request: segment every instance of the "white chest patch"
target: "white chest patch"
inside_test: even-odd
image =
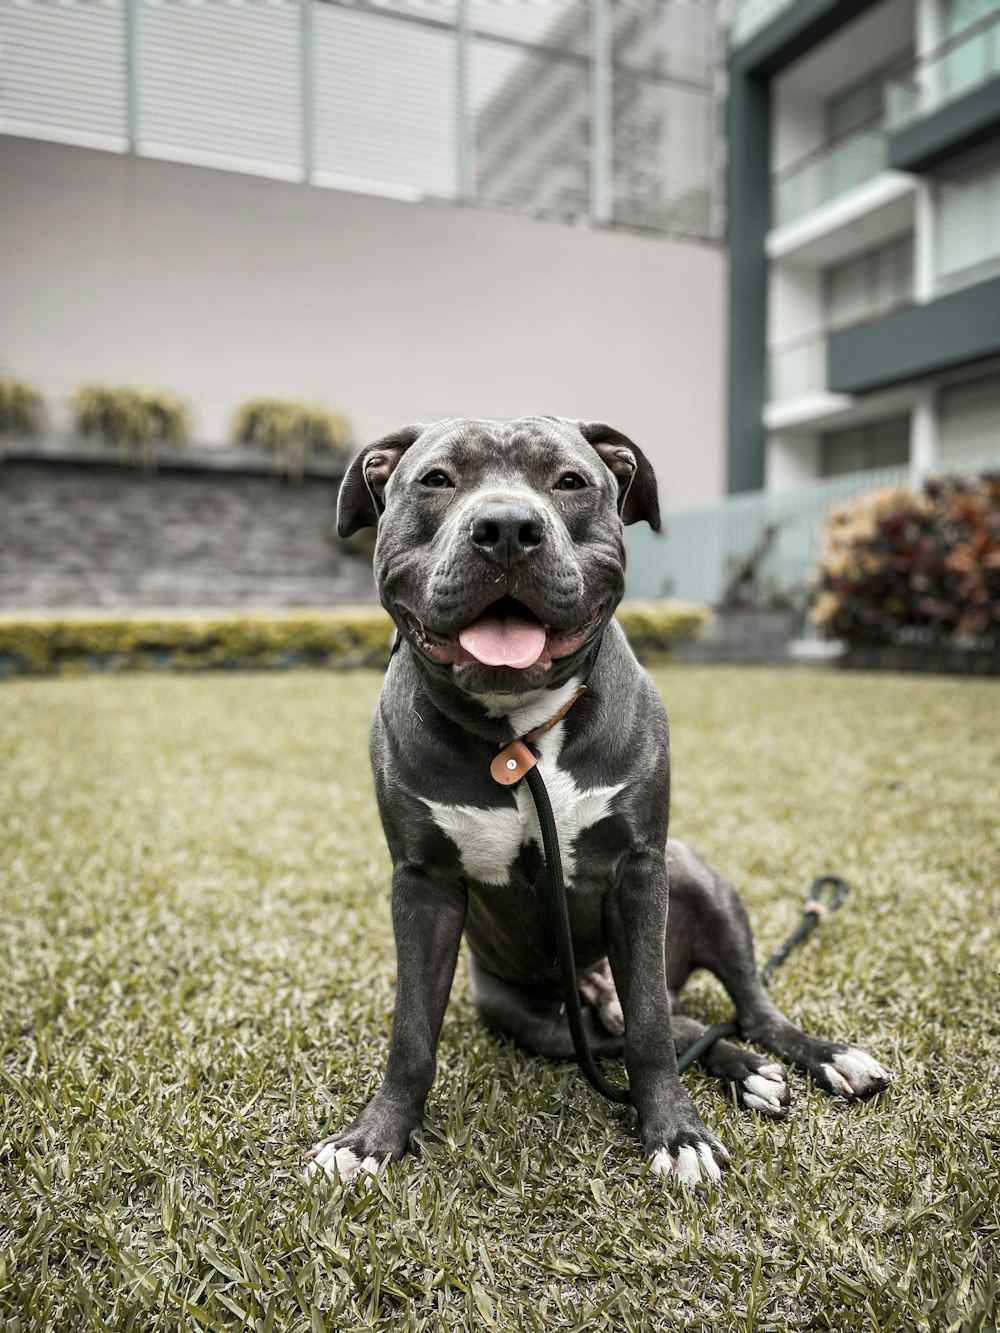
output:
[[[514,790],[516,808],[485,809],[477,807],[447,805],[422,798],[438,827],[457,846],[465,875],[482,883],[501,886],[508,882],[512,865],[522,846],[533,841],[542,849],[542,839],[537,816],[527,784],[522,781]],[[581,789],[569,773],[557,766],[562,745],[564,725],[561,721],[538,741],[539,767],[547,788],[558,832],[564,876],[568,884],[572,882],[576,869],[574,846],[578,833],[608,816],[613,799],[625,785]]]

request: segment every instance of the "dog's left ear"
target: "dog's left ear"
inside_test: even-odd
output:
[[[368,446],[355,458],[344,477],[339,493],[337,511],[337,530],[340,537],[345,539],[366,526],[376,526],[384,507],[382,495],[386,484],[406,449],[416,441],[423,432],[424,425],[411,425],[385,436]]]
[[[630,524],[645,520],[654,531],[659,531],[661,526],[656,479],[651,466],[640,449],[626,436],[605,424],[579,422],[578,428],[583,437],[591,444],[618,481],[619,493],[618,507],[624,524]]]

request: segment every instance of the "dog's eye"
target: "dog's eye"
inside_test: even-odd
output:
[[[555,489],[570,491],[582,489],[587,486],[586,480],[579,474],[571,472],[567,472],[561,476],[555,485]]]
[[[421,480],[421,484],[430,488],[439,489],[452,488],[453,484],[448,475],[443,471],[439,469],[435,469],[424,476]]]

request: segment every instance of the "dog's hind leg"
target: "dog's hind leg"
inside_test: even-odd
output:
[[[742,1037],[810,1072],[825,1090],[848,1099],[866,1098],[881,1092],[892,1079],[888,1071],[870,1056],[854,1047],[813,1037],[799,1029],[777,1008],[757,974],[750,923],[737,891],[682,844],[670,840],[667,851],[671,901],[666,954],[667,976],[671,990],[678,990],[691,971],[704,966],[718,977],[733,1000]]]
[[[551,1058],[566,1059],[576,1058],[562,999],[546,991],[506,981],[487,971],[470,951],[470,975],[474,1003],[487,1026],[510,1037],[528,1051]],[[760,1055],[720,1039],[698,1061],[732,1091],[741,1105],[778,1118],[786,1114],[790,1096],[783,1069]],[[609,965],[606,961],[580,976],[580,991],[586,1003],[580,1011],[591,1050],[598,1056],[617,1056],[622,1054],[624,1024],[618,999]],[[678,1057],[705,1029],[705,1025],[679,1014],[672,1019],[672,1030]],[[676,998],[670,998],[676,1012]]]
[[[774,1118],[783,1118],[787,1113],[792,1098],[783,1066],[721,1037],[698,1057],[698,1063],[711,1075],[719,1080],[741,1106]],[[672,1028],[678,1059],[706,1030],[706,1025],[679,1013],[676,1000],[672,997],[673,1016]]]
[[[523,985],[505,980],[488,971],[469,950],[469,967],[473,1002],[487,1026],[513,1039],[531,1053],[558,1059],[574,1059],[575,1053],[564,1004],[559,994],[542,988]],[[589,1002],[580,1011],[591,1051],[598,1057],[622,1055],[623,1038],[602,1025]],[[591,982],[596,988],[596,978]]]

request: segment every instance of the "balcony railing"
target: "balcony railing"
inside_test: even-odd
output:
[[[887,166],[887,139],[883,117],[881,113],[842,135],[829,141],[776,174],[772,180],[772,216],[774,225],[779,226],[802,217],[835,198],[847,193],[880,173]]]
[[[743,45],[782,11],[790,7],[793,0],[744,0],[737,8],[730,29],[730,44],[734,47]]]
[[[825,392],[827,376],[826,353],[827,344],[825,331],[815,331],[773,346],[768,352],[768,372],[767,401],[774,403],[783,403]]]
[[[829,337],[886,317],[913,304],[911,287],[905,286],[888,294],[873,286],[866,291],[864,302],[851,312],[851,317],[835,319],[827,310],[826,327],[775,344],[768,350],[767,402],[782,403],[827,392],[827,347]],[[1000,236],[992,245],[992,254],[1000,260]],[[984,225],[977,235],[987,244]],[[995,185],[1000,202],[1000,177]],[[977,253],[976,262],[985,262]]]
[[[996,11],[960,32],[935,51],[927,54],[888,80],[886,85],[887,129],[894,133],[919,119],[929,115],[988,82],[1000,76],[1000,2]]]

